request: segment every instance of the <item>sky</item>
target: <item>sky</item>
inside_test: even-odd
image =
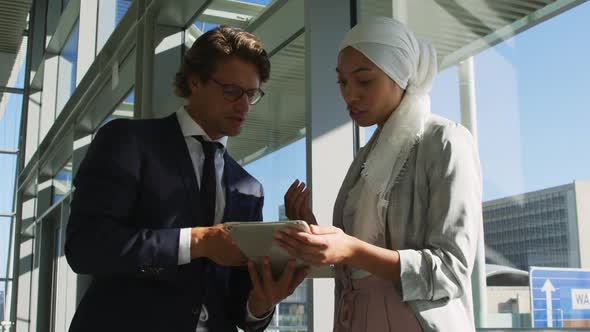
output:
[[[590,140],[590,103],[588,98],[590,90],[590,45],[587,33],[590,29],[590,2],[579,6],[520,34],[510,40],[484,52],[475,58],[475,70],[478,110],[480,155],[484,177],[484,200],[571,183],[575,179],[590,179],[590,156],[587,145]]]
[[[590,3],[587,2],[474,56],[480,157],[482,165],[484,186],[484,201],[569,183],[576,179],[590,179],[590,153],[586,152],[590,138],[590,46],[587,33],[590,29]],[[264,184],[266,198],[264,212],[264,220],[277,220],[284,193],[294,179],[305,179],[305,138],[249,164],[246,168]],[[438,74],[432,93],[432,111],[460,123],[459,83],[457,67],[452,67]],[[17,149],[21,97],[11,95],[7,109],[0,123],[0,149]],[[13,157],[0,154],[0,213],[10,213],[12,209],[15,162]],[[8,241],[8,218],[0,218],[0,278],[5,272],[6,252]],[[270,0],[252,2],[268,4]],[[20,77],[20,87],[24,77]]]
[[[4,94],[2,98],[8,98],[7,106],[3,116],[0,119],[0,150],[17,150],[18,146],[18,134],[19,130],[22,101],[22,96],[17,94]],[[13,203],[15,182],[16,160],[16,155],[0,154],[0,214],[9,214],[13,212]],[[6,261],[10,229],[10,218],[4,217],[0,217],[0,278],[4,278],[6,271]],[[14,86],[22,88],[24,80],[24,66],[20,72]]]

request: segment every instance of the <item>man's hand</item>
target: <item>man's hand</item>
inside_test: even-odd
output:
[[[293,293],[295,289],[305,278],[309,272],[309,267],[305,267],[296,269],[295,260],[290,260],[277,281],[272,277],[269,259],[267,257],[263,264],[262,278],[260,278],[256,269],[255,264],[251,261],[248,262],[248,268],[253,287],[248,300],[250,312],[257,317],[262,317],[269,312],[281,301]]]
[[[191,259],[203,257],[208,258],[219,265],[228,266],[239,266],[246,265],[247,259],[232,239],[222,223],[211,227],[195,227],[191,229]]]
[[[303,220],[312,225],[317,225],[316,219],[310,207],[310,188],[306,187],[305,183],[295,180],[284,195],[285,211],[286,216],[291,220]]]

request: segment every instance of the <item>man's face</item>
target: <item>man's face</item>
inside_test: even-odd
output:
[[[246,92],[238,100],[232,101],[230,96],[224,93],[223,85],[231,84],[239,87],[246,91],[260,88],[259,72],[254,64],[244,61],[236,57],[231,57],[217,64],[217,68],[207,82],[202,82],[195,76],[189,83],[191,90],[191,96],[189,96],[188,111],[195,121],[204,129],[211,139],[218,139],[224,136],[235,136],[240,133],[250,109]]]

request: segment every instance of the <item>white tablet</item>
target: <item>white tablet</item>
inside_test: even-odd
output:
[[[274,243],[275,234],[279,230],[285,227],[292,227],[306,232],[310,232],[309,226],[305,221],[299,220],[290,220],[288,221],[250,222],[228,222],[224,223],[226,229],[238,246],[247,257],[256,263],[259,272],[261,269],[261,265],[264,257],[269,257],[271,262],[271,269],[274,276],[279,277],[287,263],[292,257],[282,248]],[[334,269],[330,266],[321,266],[323,267],[312,268],[307,278],[334,278]],[[297,267],[304,266],[303,261],[297,260]]]

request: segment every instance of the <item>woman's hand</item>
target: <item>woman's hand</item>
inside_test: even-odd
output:
[[[317,225],[316,219],[310,208],[310,192],[309,187],[306,187],[305,183],[295,180],[286,193],[284,197],[286,216],[291,220],[303,220],[312,225]]]
[[[324,226],[310,225],[311,233],[302,232],[295,229],[285,228],[277,233],[274,240],[291,255],[302,260],[309,265],[317,266],[321,265],[346,263],[351,259],[355,252],[356,246],[356,239],[346,234],[339,228],[332,226]]]

